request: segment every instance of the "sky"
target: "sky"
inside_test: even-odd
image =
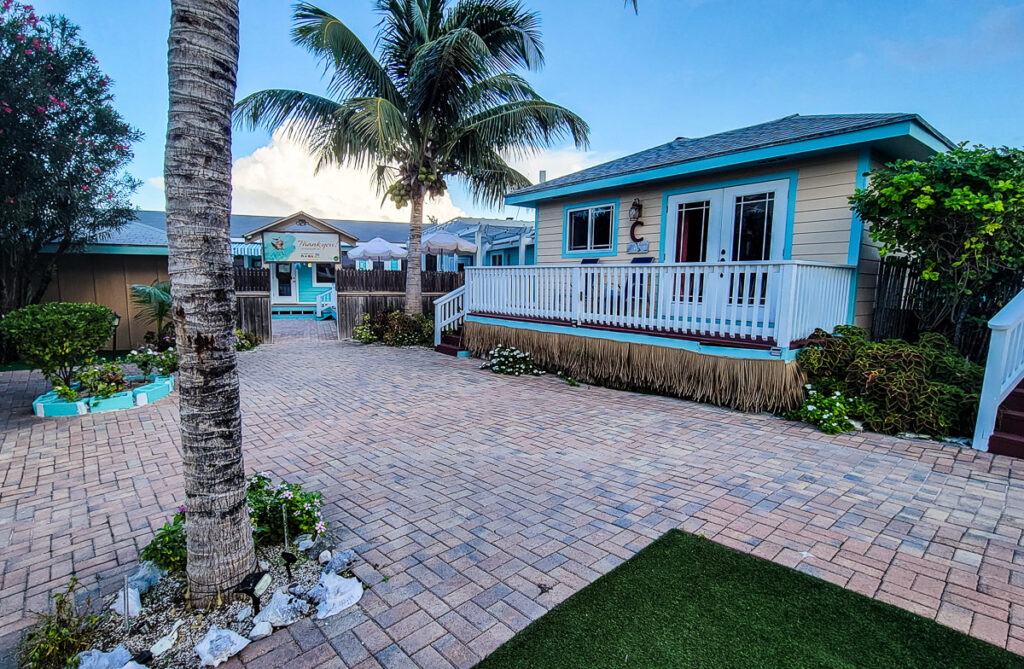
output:
[[[1024,2],[988,2],[984,0],[641,0],[638,16],[619,0],[523,0],[541,15],[546,67],[526,76],[542,95],[577,112],[591,125],[591,144],[585,151],[561,144],[513,165],[535,182],[542,168],[550,178],[682,137],[698,137],[798,113],[916,112],[953,140],[990,145],[1024,146]],[[61,13],[82,27],[82,34],[114,81],[115,106],[144,135],[129,171],[144,182],[133,200],[142,209],[163,209],[162,173],[167,107],[167,38],[170,12],[168,0],[34,0],[38,13]],[[313,162],[303,148],[271,132],[236,130],[233,139],[233,212],[241,214],[285,215],[299,210],[334,219],[408,220],[408,210],[382,204],[366,173],[347,168],[327,169],[314,175]],[[290,43],[291,3],[285,0],[241,0],[238,98],[265,88],[295,88],[325,94],[322,68],[308,53]],[[429,204],[426,212],[444,220],[462,214],[533,219],[530,209],[485,209],[455,183],[447,197]],[[319,0],[319,5],[349,25],[368,45],[375,41],[374,0]]]

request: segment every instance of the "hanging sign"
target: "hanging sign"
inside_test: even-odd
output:
[[[339,261],[339,235],[335,233],[303,233],[281,232],[262,232],[264,262],[320,262],[335,263]]]

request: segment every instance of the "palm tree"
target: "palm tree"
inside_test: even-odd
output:
[[[170,291],[170,282],[155,280],[150,285],[134,284],[130,285],[130,292],[132,303],[140,308],[141,314],[145,319],[147,323],[154,323],[156,327],[156,336],[158,343],[164,332],[164,327],[170,317],[172,302]]]
[[[379,22],[376,57],[342,21],[315,6],[300,1],[294,12],[293,42],[309,50],[331,73],[327,91],[338,100],[296,90],[272,89],[250,94],[235,106],[235,122],[272,129],[284,125],[288,134],[302,141],[317,160],[317,167],[346,164],[361,168],[373,166],[376,186],[399,207],[411,202],[406,298],[406,313],[422,313],[420,285],[420,245],[424,200],[444,194],[449,177],[463,181],[478,202],[497,206],[509,191],[531,183],[506,163],[506,157],[528,155],[538,148],[570,135],[577,147],[587,146],[589,127],[578,115],[541,97],[515,69],[537,70],[543,63],[538,17],[511,0],[377,0]]]
[[[173,0],[169,44],[169,119],[165,150],[166,211],[173,315],[180,361],[180,424],[187,512],[186,521],[189,590],[193,606],[205,607],[228,595],[255,566],[241,446],[241,424],[234,344],[235,302],[229,240],[229,220],[231,201],[231,114],[235,93],[238,50],[238,0]]]

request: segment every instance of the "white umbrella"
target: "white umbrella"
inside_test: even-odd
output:
[[[408,254],[406,250],[379,237],[377,237],[364,243],[359,243],[353,248],[347,251],[348,257],[353,260],[365,260],[380,261],[406,258]]]
[[[477,250],[477,245],[450,232],[444,230],[440,230],[429,234],[421,240],[421,250],[426,253],[437,255],[441,255],[449,253],[475,253]]]

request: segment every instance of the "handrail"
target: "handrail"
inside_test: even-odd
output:
[[[999,407],[1006,398],[1024,379],[1024,291],[1021,291],[988,322],[991,333],[977,420],[972,445],[977,450],[987,451],[989,440],[994,431]]]
[[[337,301],[335,288],[331,287],[326,291],[316,296],[315,316],[318,318],[322,317],[324,311],[325,311],[329,308],[333,308]]]
[[[539,265],[472,266],[466,267],[465,271],[479,272],[484,271],[498,271],[512,269],[520,269],[533,267],[550,268],[570,268],[579,267],[592,268],[621,267],[635,268],[640,267],[655,268],[713,268],[723,264],[739,264],[759,267],[782,266],[792,265],[799,266],[856,269],[855,265],[796,259],[788,260],[742,261],[667,263],[652,263],[640,264],[619,262],[613,263],[599,263],[591,265],[581,265],[577,263],[546,263]]]
[[[444,329],[452,325],[457,325],[463,322],[466,314],[466,303],[464,298],[466,290],[465,284],[441,297],[437,298],[434,302],[435,346],[440,345]]]

